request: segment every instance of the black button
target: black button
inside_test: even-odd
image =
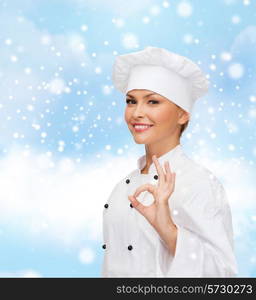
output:
[[[103,244],[102,247],[104,249],[106,249],[106,244]]]
[[[132,245],[129,245],[128,248],[128,250],[132,250],[133,249]]]
[[[130,202],[130,207],[133,208],[132,202],[131,204]]]
[[[108,208],[109,205],[107,203],[103,206],[106,208]]]
[[[128,180],[127,178],[126,183],[129,184],[130,182],[129,178]]]
[[[154,179],[158,180],[156,179],[158,179],[158,175],[154,175]]]

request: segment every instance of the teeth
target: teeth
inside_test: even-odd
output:
[[[134,127],[139,129],[143,129],[151,127],[150,125],[135,125]]]

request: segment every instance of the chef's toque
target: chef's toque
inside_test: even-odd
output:
[[[113,67],[112,80],[115,88],[124,94],[133,89],[146,89],[152,91],[161,95],[182,108],[187,112],[191,113],[196,100],[206,94],[208,90],[209,82],[206,77],[197,64],[185,57],[169,51],[163,48],[148,46],[143,50],[122,55],[116,57]]]

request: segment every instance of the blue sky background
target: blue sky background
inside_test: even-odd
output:
[[[239,266],[239,276],[256,277],[256,213],[255,168],[256,146],[255,138],[256,104],[255,78],[256,64],[256,2],[252,0],[181,1],[131,0],[65,0],[59,1],[27,0],[19,1],[0,1],[0,215],[0,276],[85,277],[99,277],[103,257],[101,220],[103,206],[116,182],[135,168],[138,157],[144,154],[144,146],[135,144],[124,121],[125,96],[113,89],[111,80],[112,66],[116,55],[141,50],[148,46],[162,47],[188,57],[198,63],[211,82],[208,94],[196,102],[191,120],[181,139],[186,154],[211,170],[223,183],[228,195],[233,214],[236,254]]]

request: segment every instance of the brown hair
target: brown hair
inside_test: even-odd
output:
[[[179,137],[181,137],[181,136],[183,132],[186,128],[188,126],[189,120],[187,122],[181,125],[181,128]]]
[[[190,119],[188,119],[188,121],[181,125],[181,128],[179,136],[180,138],[182,134],[184,130],[185,130],[189,123]],[[186,111],[178,105],[174,103],[176,106],[184,112]]]

